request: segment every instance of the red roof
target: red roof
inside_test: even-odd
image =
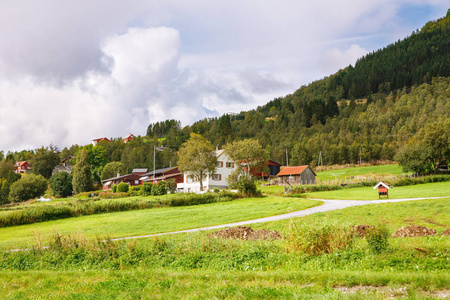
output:
[[[103,140],[108,141],[109,143],[110,140],[108,138],[104,137],[102,138],[95,139],[92,141],[96,141],[99,142]]]
[[[308,167],[308,165],[303,165],[305,166],[286,167],[281,170],[277,175],[278,176],[284,176],[295,175],[299,175],[305,171]]]
[[[28,163],[25,161],[19,161],[17,162],[16,163],[17,166],[22,166]]]

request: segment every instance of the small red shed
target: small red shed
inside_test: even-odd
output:
[[[373,189],[377,189],[378,187],[379,200],[381,197],[382,196],[386,196],[386,198],[388,198],[388,194],[389,186],[382,182],[380,182],[376,185],[375,185]]]

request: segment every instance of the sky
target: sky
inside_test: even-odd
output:
[[[145,1],[75,0],[58,1],[48,0],[1,0],[0,6],[0,151],[19,151],[53,144],[61,149],[75,144],[86,145],[93,139],[102,137],[117,138],[128,134],[145,135],[148,124],[169,119],[179,119],[184,127],[204,118],[253,109],[274,99],[292,93],[301,86],[329,75],[355,62],[360,56],[406,37],[429,21],[444,17],[448,8],[448,0],[367,0],[315,1],[295,0],[265,1],[149,0]]]

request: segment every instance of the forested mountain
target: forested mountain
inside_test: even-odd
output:
[[[90,151],[105,157],[106,161],[122,161],[129,171],[137,167],[153,168],[153,155],[156,145],[169,146],[173,151],[156,152],[156,168],[177,164],[175,152],[189,137],[190,132],[201,134],[214,144],[222,146],[228,142],[250,138],[256,139],[269,153],[272,159],[285,165],[287,149],[290,164],[316,164],[321,151],[324,164],[335,164],[350,163],[358,161],[392,160],[405,146],[429,137],[432,132],[437,138],[450,136],[441,133],[450,131],[450,12],[446,17],[426,24],[421,30],[404,39],[377,51],[370,53],[358,60],[356,64],[327,77],[300,88],[290,95],[272,100],[265,105],[250,111],[237,114],[205,119],[183,128],[178,120],[169,120],[148,125],[146,137],[137,137],[125,145],[119,138],[107,143],[103,143]],[[9,153],[10,158],[25,160],[34,154],[29,152]],[[75,145],[61,152],[62,157],[76,152],[79,147]],[[450,140],[443,143],[450,144]]]

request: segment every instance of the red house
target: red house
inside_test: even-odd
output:
[[[109,142],[110,140],[108,138],[104,137],[96,139],[95,139],[91,141],[94,147],[95,146],[100,142],[103,141]]]
[[[255,177],[270,178],[270,177],[275,176],[280,172],[281,164],[271,160],[269,160],[265,163],[263,163],[259,166],[250,170],[251,175]]]
[[[19,161],[15,163],[15,171],[13,171],[17,174],[21,174],[26,173],[31,169],[26,161]]]
[[[184,174],[179,171],[178,167],[169,167],[171,168],[167,168],[155,170],[147,173],[141,176],[140,180],[142,185],[145,182],[149,182],[157,184],[157,183],[161,181],[165,181],[165,182],[170,179],[175,179],[177,184],[178,183],[183,183],[184,181],[183,175]]]
[[[375,185],[373,189],[379,188],[378,189],[379,198],[380,200],[381,196],[386,196],[386,198],[388,198],[388,194],[389,186],[388,186],[382,182],[380,182],[376,185]]]
[[[128,142],[135,137],[134,135],[130,133],[131,134],[126,135],[123,139],[124,143],[127,143]]]

